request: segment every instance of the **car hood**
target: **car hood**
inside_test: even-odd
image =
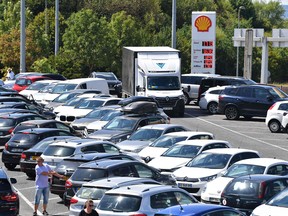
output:
[[[192,159],[190,158],[185,158],[167,157],[160,157],[162,156],[158,157],[149,162],[148,165],[154,167],[158,169],[170,169],[168,170],[175,168],[183,166]]]
[[[216,195],[220,197],[220,196],[222,192],[226,186],[233,178],[223,177],[219,177],[207,183],[206,188],[206,189],[205,193],[213,195]]]
[[[74,120],[71,124],[72,126],[75,125],[75,126],[82,125],[80,126],[84,125],[87,125],[91,123],[92,122],[96,121],[96,119],[90,118],[86,118],[85,117],[78,119]]]
[[[89,124],[87,126],[88,129],[101,130],[103,126],[104,126],[109,122],[107,121],[96,121],[92,122]]]
[[[75,108],[71,109],[71,113],[69,113],[68,115],[67,111],[65,111],[66,115],[75,116],[86,116],[87,114],[93,110],[94,109],[78,109]],[[64,113],[65,112],[62,112],[63,115]]]
[[[186,176],[190,178],[201,178],[211,176],[216,174],[220,174],[219,173],[224,170],[222,169],[214,169],[202,168],[192,167],[188,167],[184,166],[186,167],[182,167],[174,172],[172,173],[177,177],[186,177]]]
[[[88,137],[91,138],[103,139],[105,140],[116,136],[120,136],[124,135],[123,136],[127,134],[127,135],[131,133],[132,132],[122,131],[112,130],[108,130],[102,129],[104,130],[100,130],[90,134],[89,135]]]
[[[66,115],[70,114],[74,107],[72,106],[61,106],[63,105],[56,107],[53,112],[56,113],[58,113],[60,115]]]
[[[151,141],[138,141],[130,140],[127,140],[117,143],[117,146],[124,150],[131,151],[136,150],[134,149],[138,149],[142,147],[143,148],[149,145],[150,142],[151,144]]]
[[[150,158],[154,158],[159,156],[167,150],[169,148],[165,148],[153,147],[147,146],[149,147],[146,147],[143,149],[138,153],[140,157],[144,158],[149,156]]]

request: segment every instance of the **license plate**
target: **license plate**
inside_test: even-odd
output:
[[[220,199],[218,198],[209,198],[209,201],[212,202],[220,202]]]
[[[25,150],[18,148],[14,148],[10,151],[13,152],[23,152]]]
[[[68,176],[64,176],[62,179],[66,181],[66,179],[67,181],[69,177]]]
[[[173,110],[173,108],[171,107],[163,107],[163,110]]]
[[[32,156],[31,158],[32,160],[36,160],[40,157],[38,156]]]
[[[178,185],[177,183],[178,187],[187,188],[192,188],[192,184],[186,183],[178,183]]]

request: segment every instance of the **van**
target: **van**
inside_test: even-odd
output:
[[[258,84],[254,81],[243,77],[223,76],[209,77],[211,76],[204,78],[201,81],[198,92],[198,96],[197,103],[199,103],[200,98],[201,94],[208,90],[209,88],[217,86],[225,86],[232,85],[236,86],[243,85],[249,85]]]
[[[183,90],[185,102],[186,106],[187,105],[192,101],[197,99],[198,97],[198,92],[201,81],[203,78],[215,76],[221,76],[217,74],[202,74],[204,73],[194,74],[190,73],[188,74],[182,74],[181,77],[181,86]]]
[[[66,92],[77,89],[95,89],[99,90],[103,94],[109,94],[109,89],[108,84],[106,80],[101,78],[77,78],[79,79],[74,79],[62,81],[56,84],[51,91],[45,95],[41,103],[45,105],[52,101],[54,99],[59,95],[64,92]]]

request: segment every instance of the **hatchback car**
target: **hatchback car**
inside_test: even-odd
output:
[[[18,216],[20,207],[19,197],[18,193],[12,184],[18,183],[16,182],[18,181],[14,178],[9,178],[7,174],[4,169],[0,168],[0,195],[1,193],[0,200],[0,215],[7,216]]]
[[[197,156],[181,168],[173,172],[174,178],[176,178],[178,186],[186,190],[190,193],[195,196],[200,197],[203,189],[209,181],[213,180],[229,167],[236,162],[244,159],[253,158],[258,158],[260,157],[258,152],[253,150],[246,149],[230,148],[221,148],[216,149],[211,149],[203,152]]]
[[[158,138],[146,147],[144,148],[138,153],[141,158],[147,163],[156,157],[161,155],[173,145],[178,142],[186,140],[203,139],[214,139],[214,135],[213,134],[208,132],[188,131],[184,131],[180,132],[174,132],[163,135]]]
[[[83,184],[82,186],[72,198],[70,201],[69,214],[71,216],[79,216],[80,211],[84,208],[85,204],[85,203],[88,198],[93,200],[94,206],[95,209],[96,207],[105,193],[107,191],[115,188],[139,184],[153,184],[160,185],[160,183],[154,180],[147,178],[125,177],[113,177],[111,178],[107,178],[93,181]]]
[[[224,114],[228,120],[235,120],[242,116],[249,119],[255,116],[260,117],[265,117],[269,108],[277,101],[288,101],[288,95],[278,88],[278,87],[266,85],[247,85],[245,86],[227,87],[223,90],[219,96],[218,110],[217,110],[220,114]]]
[[[218,87],[214,87],[210,88],[206,91],[200,95],[199,103],[199,107],[203,110],[207,110],[209,114],[216,114],[217,112],[218,105],[219,99],[219,93],[220,95],[221,91],[225,89],[225,87],[216,86]]]
[[[163,172],[172,172],[178,169],[183,166],[190,161],[190,160],[198,155],[204,151],[211,149],[220,148],[230,148],[231,146],[228,141],[218,140],[187,140],[179,142],[172,146],[162,154],[159,156],[154,158],[152,161],[148,162],[148,165],[156,168],[162,171]]]
[[[29,129],[20,131],[14,134],[8,142],[6,143],[2,153],[2,161],[7,169],[14,169],[20,162],[22,152],[34,146],[35,144],[48,137],[55,136],[74,136],[70,132],[58,129],[46,128],[35,128],[33,129]]]
[[[286,176],[264,175],[251,175],[243,176],[233,179],[225,188],[221,195],[221,204],[223,205],[232,207],[244,212],[249,216],[253,210],[264,202],[268,200],[281,191],[285,189],[288,185],[288,177]]]
[[[275,103],[268,109],[265,121],[266,127],[267,125],[269,129],[272,133],[276,133],[280,132],[284,129],[281,124],[282,124],[282,121],[284,114],[288,112],[288,101],[280,101]]]
[[[168,133],[174,132],[187,131],[188,129],[183,126],[176,124],[155,124],[151,125],[147,125],[138,129],[129,136],[129,138],[121,142],[117,143],[117,146],[121,148],[123,150],[127,152],[133,152],[137,153],[143,149],[145,147],[146,147],[156,139],[161,136]]]
[[[196,199],[184,190],[177,187],[169,186],[165,185],[145,184],[141,184],[139,185],[134,185],[122,187],[110,190],[105,193],[97,207],[97,211],[99,215],[106,216],[116,215],[116,216],[139,215],[153,216],[160,210],[169,207],[177,205],[184,205],[188,204],[197,203]]]
[[[288,175],[288,162],[283,160],[271,158],[254,158],[252,159],[247,159],[239,161],[235,163],[231,166],[219,177],[207,183],[203,190],[201,194],[201,201],[207,203],[219,204],[222,191],[223,191],[227,184],[235,178],[246,175],[259,174],[282,175]]]
[[[16,79],[13,87],[13,90],[15,90],[19,92],[27,88],[28,86],[37,81],[44,80],[52,79],[51,78],[41,75],[32,75],[34,76],[30,75],[32,76],[23,76]]]
[[[96,180],[102,178],[106,178],[114,176],[123,176],[128,177],[126,176],[134,177],[149,178],[157,181],[162,183],[175,185],[175,180],[169,175],[165,175],[161,174],[158,170],[138,161],[116,160],[104,160],[96,163],[93,161],[80,165],[66,182],[65,186],[64,203],[69,203],[71,198],[74,196],[77,191],[81,188],[82,184],[92,180]]]

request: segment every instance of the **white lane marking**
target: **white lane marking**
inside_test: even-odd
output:
[[[31,187],[30,187],[18,189],[18,190],[23,191],[24,190],[35,189],[35,186]]]
[[[34,206],[21,192],[16,188],[14,188],[18,191],[18,195],[33,209],[34,212]],[[43,215],[38,209],[37,214],[40,216],[42,216]]]
[[[202,119],[198,117],[196,117],[190,114],[186,113],[186,115],[188,115],[202,121],[223,129],[231,132],[245,137],[262,143],[266,145],[274,147],[285,151],[288,152],[288,149],[283,148],[273,144],[260,140],[255,138],[236,131],[234,131],[230,129],[223,127],[217,124],[215,124],[206,120]]]

